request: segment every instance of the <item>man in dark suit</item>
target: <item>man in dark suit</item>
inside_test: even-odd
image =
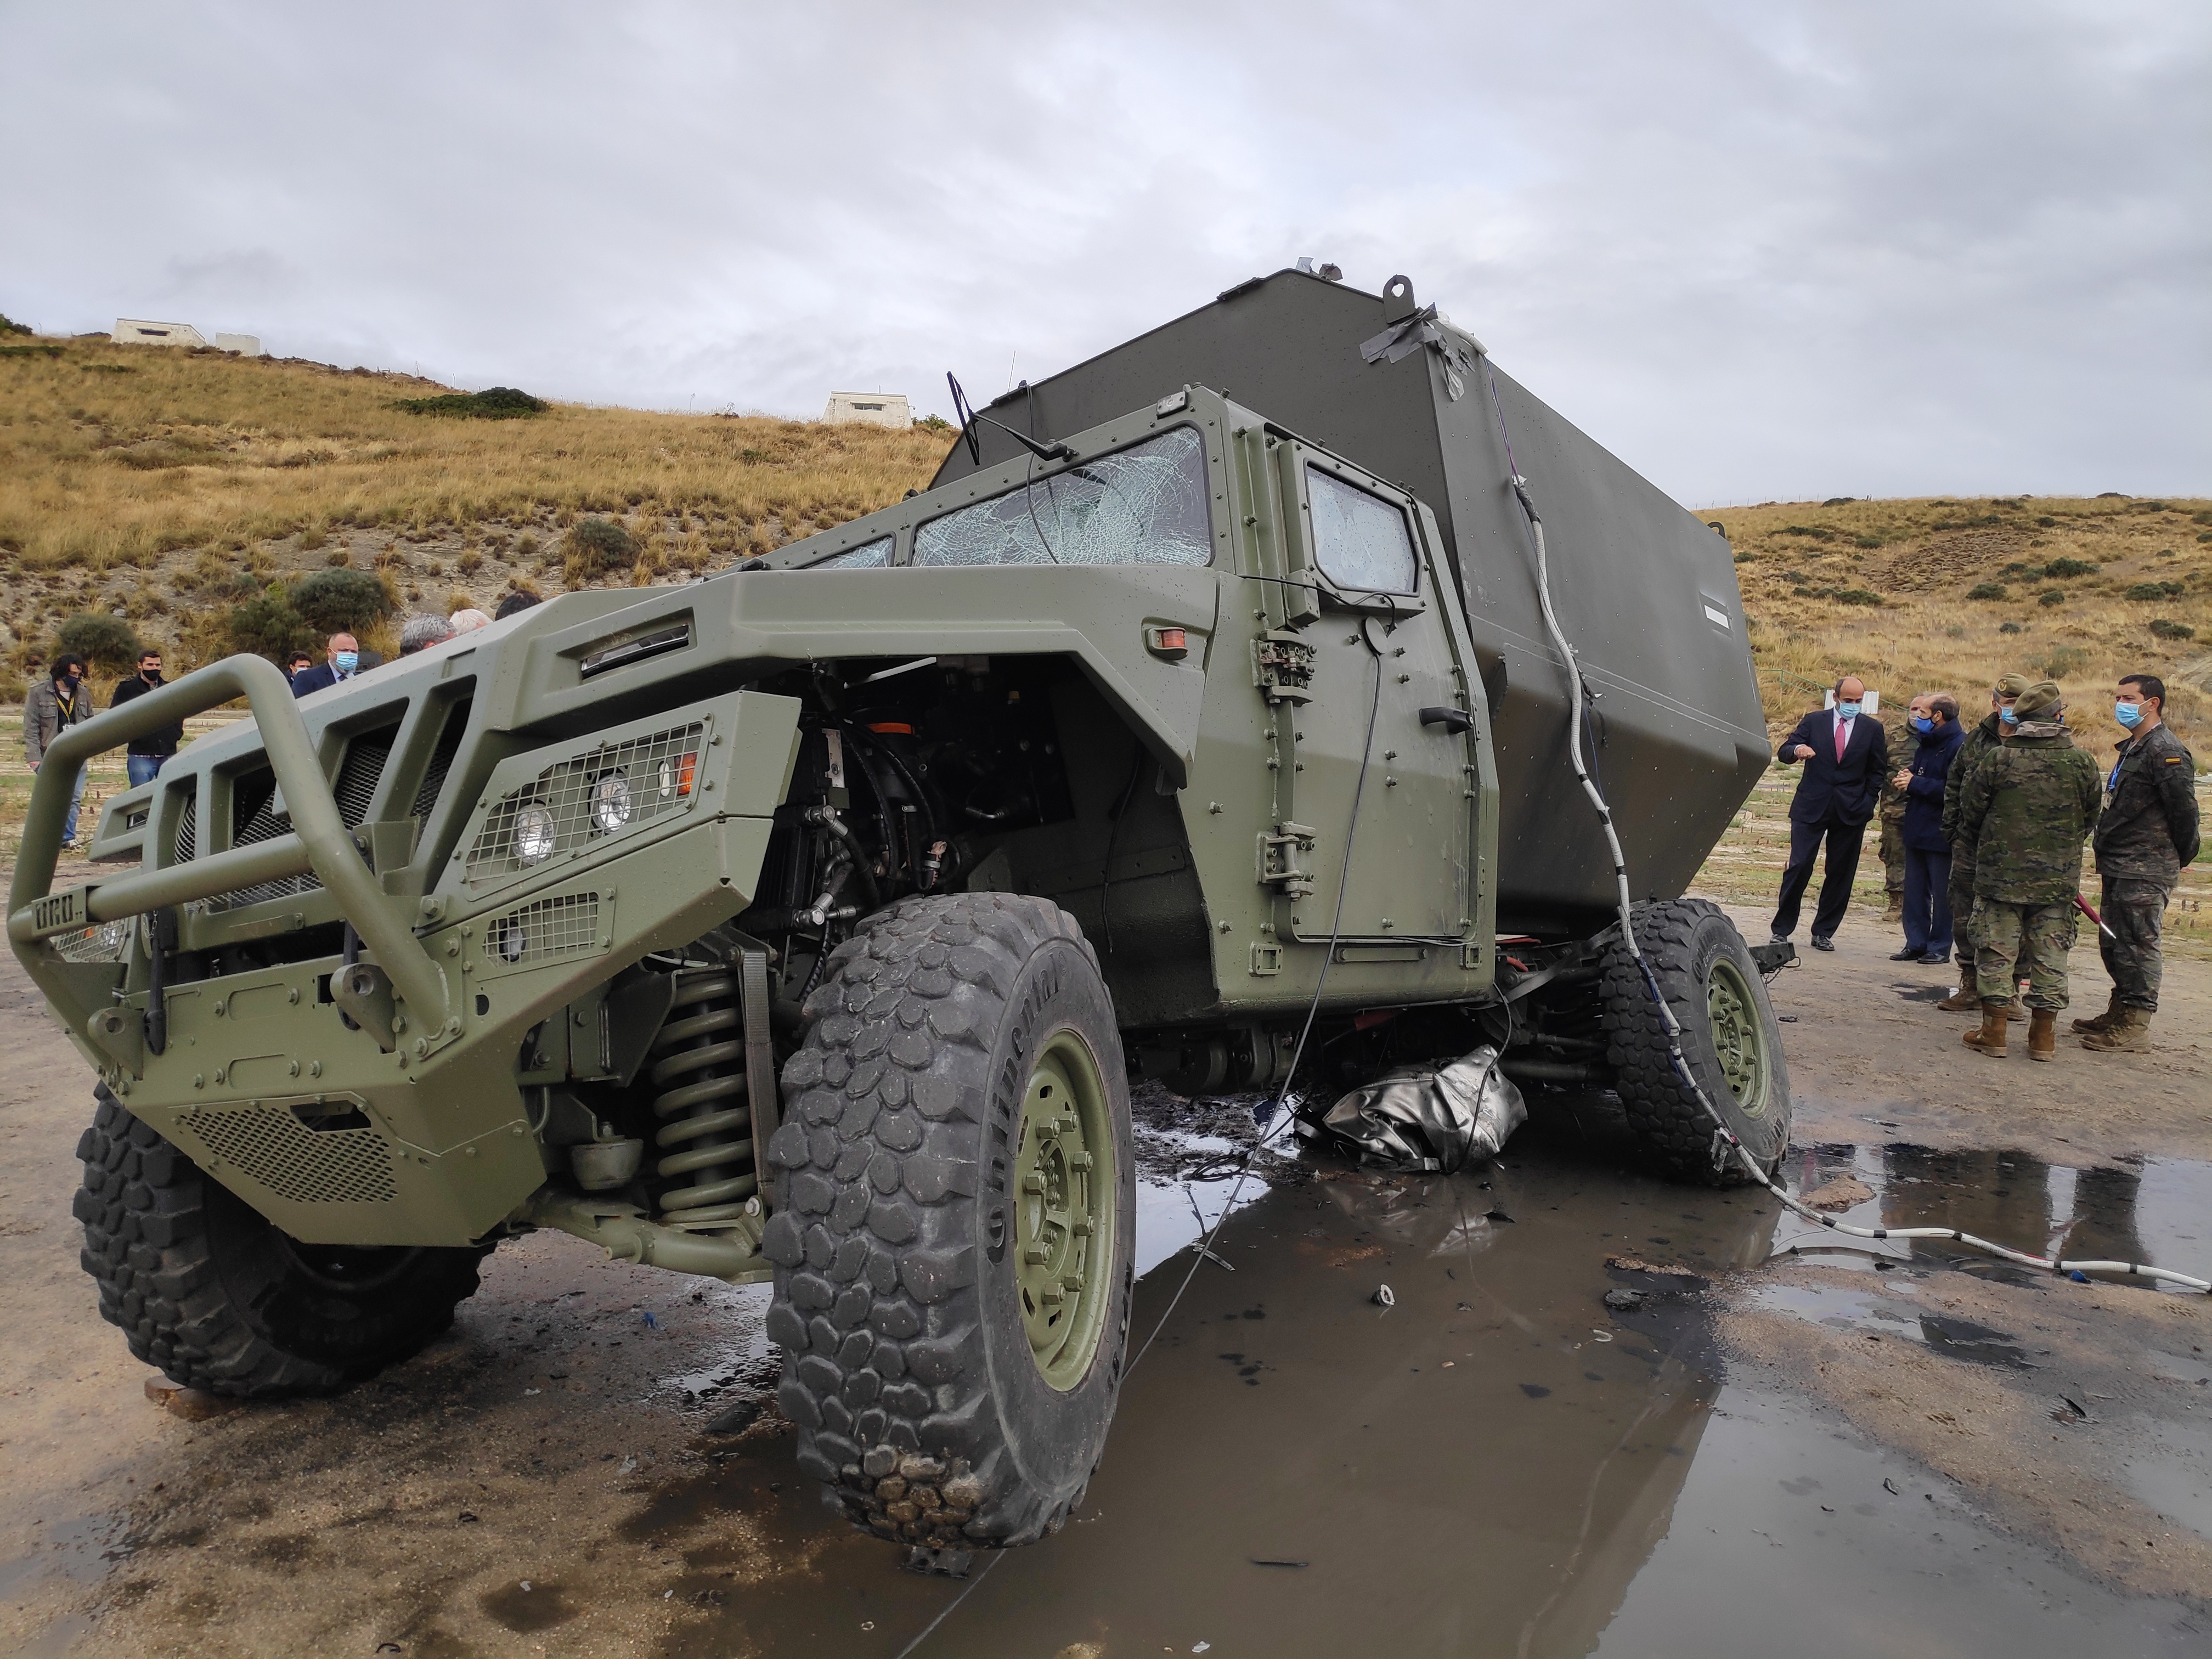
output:
[[[1813,948],[1827,951],[1847,908],[1866,825],[1876,809],[1881,787],[1889,770],[1887,734],[1877,720],[1863,711],[1864,686],[1858,678],[1846,675],[1834,686],[1832,708],[1807,714],[1777,750],[1777,759],[1784,764],[1802,763],[1805,768],[1790,808],[1791,844],[1771,932],[1775,941],[1787,940],[1798,921],[1801,902],[1825,842],[1825,872],[1812,928]]]
[[[301,669],[291,679],[293,694],[296,699],[352,678],[357,674],[380,665],[383,660],[380,653],[361,650],[354,635],[342,632],[329,636],[325,664]]]

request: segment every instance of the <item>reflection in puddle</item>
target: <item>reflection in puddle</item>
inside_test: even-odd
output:
[[[2212,1262],[2212,1164],[2184,1159],[2146,1158],[2079,1170],[2051,1165],[2017,1151],[1941,1151],[1905,1143],[1869,1148],[1838,1142],[1792,1150],[1782,1178],[1793,1193],[1807,1194],[1848,1176],[1871,1188],[1871,1197],[1835,1214],[1854,1226],[1948,1226],[2036,1255],[2057,1250],[2070,1260],[2121,1260],[2206,1277]],[[1849,1241],[1794,1215],[1776,1230],[1775,1251],[1828,1254],[1839,1267],[1913,1261],[2010,1273],[1996,1259],[1944,1240]],[[2197,1294],[2175,1286],[2168,1293]]]
[[[2008,1334],[1953,1316],[1929,1312],[1913,1305],[1908,1298],[1917,1292],[1911,1282],[1891,1281],[1884,1288],[1893,1294],[1886,1295],[1842,1286],[1760,1285],[1750,1297],[1754,1305],[1786,1312],[1834,1329],[1851,1329],[1917,1342],[1951,1357],[2014,1369],[2031,1368],[2026,1352]]]

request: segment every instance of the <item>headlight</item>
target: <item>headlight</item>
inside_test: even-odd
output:
[[[550,858],[556,848],[556,835],[555,817],[546,806],[533,804],[522,807],[515,815],[511,846],[514,856],[520,864],[531,866]]]
[[[523,924],[519,920],[509,923],[500,932],[496,942],[498,951],[505,962],[513,963],[520,960],[527,947],[527,936]]]
[[[130,934],[132,922],[128,919],[118,919],[99,925],[96,936],[100,949],[116,959],[120,959],[124,954]]]
[[[622,774],[611,772],[602,775],[592,784],[590,798],[591,820],[599,834],[611,834],[627,823],[632,817],[632,794],[628,781]]]

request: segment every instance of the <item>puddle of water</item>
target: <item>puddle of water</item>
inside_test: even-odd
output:
[[[1835,1214],[1853,1226],[1949,1226],[2027,1252],[2047,1255],[2061,1239],[2068,1259],[2130,1261],[2207,1278],[2212,1270],[2212,1164],[2162,1158],[2076,1170],[2047,1164],[2017,1151],[1943,1151],[1899,1142],[1881,1147],[1836,1143],[1793,1150],[1783,1181],[1794,1194],[1807,1194],[1839,1177],[1852,1176],[1871,1189],[1873,1196]],[[1944,1240],[1853,1241],[1791,1215],[1776,1231],[1774,1250],[1826,1255],[1838,1266],[1871,1267],[1881,1260],[1996,1267],[1996,1259]]]
[[[2212,1432],[2139,1414],[2134,1419],[2152,1443],[2151,1455],[2129,1458],[2123,1465],[2124,1480],[2136,1498],[2155,1513],[2206,1538],[2212,1538]]]
[[[1890,1337],[1917,1342],[1950,1357],[2012,1369],[2033,1369],[2027,1350],[2010,1334],[1952,1316],[1926,1312],[1906,1299],[1917,1292],[1910,1281],[1885,1281],[1886,1295],[1853,1286],[1764,1285],[1754,1289],[1753,1304],[1790,1313],[1832,1328],[1860,1330],[1875,1337]]]
[[[1767,1256],[1778,1217],[1767,1200],[1668,1187],[1565,1158],[1535,1140],[1479,1175],[1379,1180],[1338,1168],[1266,1190],[1223,1233],[1235,1273],[1204,1265],[1165,1333],[1129,1377],[1107,1456],[1083,1510],[1056,1540],[1003,1557],[917,1655],[1205,1650],[1218,1655],[1770,1654],[1780,1631],[1804,1655],[2008,1650],[2023,1656],[2191,1650],[2166,1605],[2118,1600],[1980,1524],[1906,1463],[1783,1399],[1720,1382],[1698,1300],[1705,1273]],[[787,1450],[772,1449],[671,1504],[654,1522],[696,1576],[679,1594],[700,1611],[668,1653],[896,1655],[959,1590],[898,1573],[888,1551],[842,1532],[789,1467]],[[753,1588],[716,1587],[713,1516],[727,1508],[805,1565]],[[1870,1282],[1849,1315],[1907,1340],[1932,1340],[1911,1296]],[[1133,1329],[1148,1334],[1191,1262],[1186,1247],[1140,1284]],[[1947,1343],[1972,1350],[2003,1334],[1937,1327]],[[1626,1255],[1690,1275],[1607,1267]],[[1607,1307],[1607,1292],[1644,1291],[1633,1309]]]
[[[76,1583],[93,1583],[103,1580],[114,1567],[134,1553],[138,1541],[128,1536],[129,1521],[125,1516],[109,1515],[76,1517],[45,1525],[39,1544],[26,1554],[0,1564],[0,1597],[3,1597],[48,1574],[58,1574]]]

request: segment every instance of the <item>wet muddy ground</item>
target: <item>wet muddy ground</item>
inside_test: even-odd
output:
[[[1076,1659],[1147,1653],[1529,1655],[2195,1654],[2212,1650],[2212,1310],[2204,1298],[2027,1274],[1926,1246],[1847,1249],[1761,1195],[1668,1187],[1633,1173],[1604,1097],[1548,1096],[1498,1165],[1451,1179],[1369,1175],[1309,1157],[1265,1158],[1196,1274],[1193,1243],[1226,1206],[1249,1122],[1239,1107],[1144,1098],[1137,1341],[1161,1330],[1131,1373],[1106,1461],[1083,1511],[1057,1540],[991,1561],[964,1583],[913,1576],[818,1504],[771,1409],[763,1290],[702,1290],[550,1236],[501,1249],[452,1334],[383,1379],[333,1400],[185,1418],[148,1402],[143,1368],[94,1313],[67,1212],[85,1079],[9,961],[0,965],[0,1652],[85,1655],[1008,1655]],[[1940,1221],[2034,1248],[2070,1228],[2069,1254],[2126,1255],[2201,1273],[2212,1261],[2212,1112],[2192,1035],[2149,1056],[1984,1060],[1874,947],[1849,939],[1775,987],[1802,1102],[1792,1186],[1863,1185],[1847,1220]],[[2203,1009],[2212,975],[2186,963],[2179,995]]]

